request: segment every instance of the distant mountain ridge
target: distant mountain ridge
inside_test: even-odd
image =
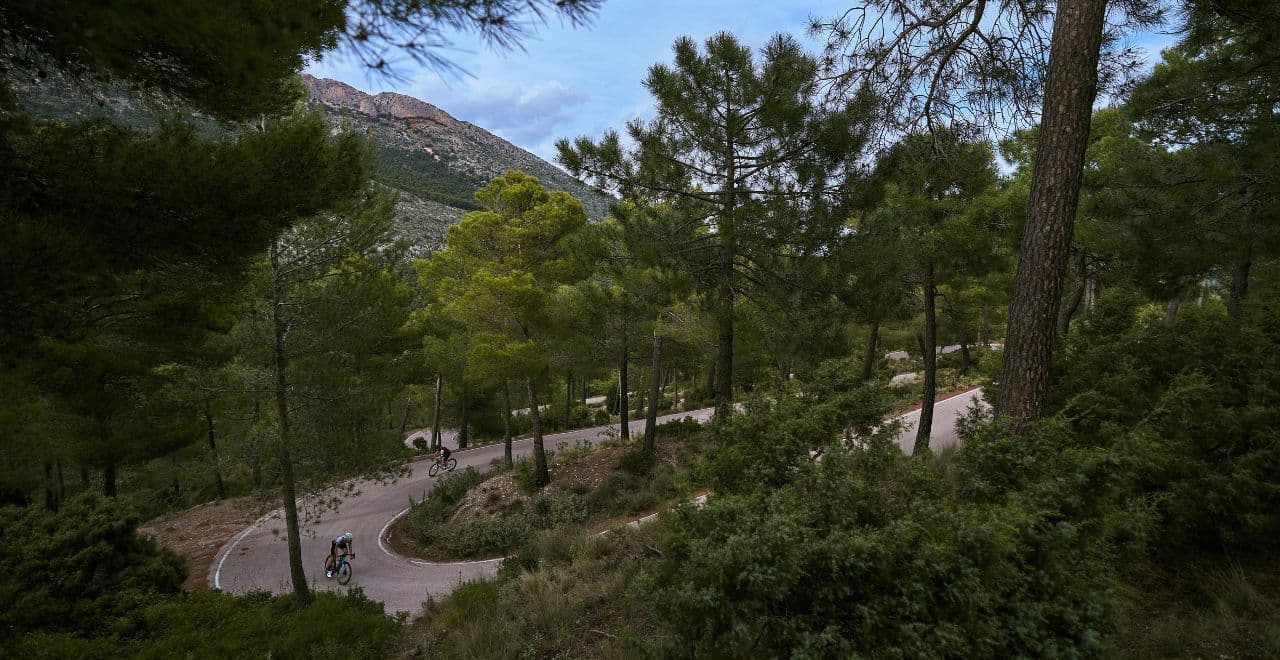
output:
[[[611,202],[605,194],[570,177],[555,166],[474,124],[455,118],[441,108],[407,95],[387,92],[371,95],[339,81],[302,75],[309,92],[309,102],[321,108],[335,128],[344,127],[370,137],[378,158],[373,180],[400,193],[393,234],[408,244],[410,256],[421,256],[442,246],[447,227],[458,222],[466,211],[479,208],[473,194],[488,181],[510,169],[521,170],[539,179],[549,189],[568,191],[583,202],[591,219],[603,219]],[[74,121],[104,118],[147,130],[167,111],[183,111],[164,98],[148,98],[144,92],[117,85],[85,86],[57,74],[40,81],[20,79],[9,80],[24,107],[38,117]],[[195,123],[215,136],[226,129],[198,115],[192,115]]]
[[[371,95],[339,81],[302,75],[312,102],[322,106],[332,123],[369,135],[375,144],[379,165],[374,180],[398,191],[402,197],[397,209],[397,235],[410,243],[412,254],[423,254],[442,245],[446,227],[457,222],[466,211],[477,207],[472,194],[489,180],[511,169],[521,170],[539,179],[548,189],[563,190],[582,200],[591,218],[600,220],[608,211],[609,198],[597,190],[583,184],[537,156],[469,122],[459,120],[434,105],[406,95],[387,92]]]

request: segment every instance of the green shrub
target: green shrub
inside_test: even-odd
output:
[[[531,457],[525,457],[516,460],[514,463],[514,478],[518,486],[526,493],[533,493],[540,489],[538,482],[534,461]],[[550,460],[550,456],[548,456],[548,463]]]
[[[699,472],[713,490],[723,493],[773,489],[788,481],[798,466],[809,461],[809,450],[831,444],[841,435],[888,439],[895,430],[881,422],[888,409],[888,399],[881,388],[861,384],[841,367],[841,361],[828,361],[819,366],[799,387],[789,386],[745,402],[745,412],[711,426],[711,442]]]
[[[663,561],[641,584],[642,598],[650,602],[675,639],[663,652],[692,657],[849,657],[882,655],[887,649],[902,657],[1013,657],[1098,655],[1119,621],[1115,576],[1116,554],[1108,536],[1056,509],[1050,493],[1020,493],[982,502],[948,498],[945,480],[924,463],[903,457],[897,448],[882,442],[865,451],[829,450],[822,462],[801,465],[789,481],[773,490],[713,497],[704,509],[680,508],[672,535],[662,543]],[[1122,521],[1140,529],[1141,515],[1137,512]],[[1123,526],[1119,517],[1104,527],[1110,531]]]
[[[422,501],[413,504],[409,514],[408,531],[411,537],[422,543],[433,535],[439,526],[451,518],[458,505],[470,489],[478,485],[491,476],[492,472],[481,472],[469,467],[464,470],[444,474],[437,480],[433,489],[429,491]]]
[[[57,514],[35,507],[0,509],[0,547],[5,548],[5,569],[0,575],[0,629],[12,634],[35,630],[92,634],[132,625],[130,619],[141,609],[179,591],[186,574],[182,559],[135,532],[140,521],[135,511],[90,491],[68,500]]]
[[[299,609],[291,596],[274,597],[262,592],[237,597],[217,592],[198,592],[167,598],[137,612],[135,627],[108,637],[83,638],[45,633],[30,634],[16,640],[10,652],[25,658],[88,658],[113,657],[153,658],[194,657],[277,657],[294,658],[335,656],[362,658],[384,658],[400,633],[401,624],[383,613],[382,604],[367,599],[357,587],[343,596],[318,591],[309,607]]]
[[[661,438],[667,438],[686,439],[696,437],[705,430],[704,425],[689,417],[683,417],[658,424],[655,428],[655,436]]]
[[[631,474],[640,476],[649,474],[652,470],[656,462],[656,458],[653,452],[647,451],[642,448],[637,448],[624,454],[619,460],[617,467],[622,470]]]
[[[505,516],[479,518],[439,528],[430,537],[424,545],[436,548],[448,557],[457,558],[485,557],[502,554],[528,541],[532,536],[535,530],[534,524],[526,514],[514,514]]]
[[[1164,324],[1163,314],[1143,312],[1138,300],[1120,291],[1104,297],[1089,315],[1076,324],[1056,362],[1050,407],[1066,420],[1079,445],[1121,450],[1133,464],[1133,493],[1157,499],[1162,517],[1160,548],[1219,548],[1247,550],[1275,547],[1280,537],[1280,305],[1260,300],[1243,319],[1231,319],[1218,308],[1184,308],[1173,327]]]
[[[625,490],[629,488],[632,483],[624,473],[612,472],[604,477],[594,491],[588,496],[587,503],[591,510],[605,512],[613,512],[617,510],[619,495]]]

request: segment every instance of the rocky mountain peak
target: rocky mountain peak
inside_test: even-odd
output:
[[[389,116],[401,119],[426,119],[442,123],[457,123],[457,120],[438,107],[412,97],[398,93],[384,92],[374,95],[367,94],[343,82],[304,74],[302,78],[308,89],[312,99],[331,105],[348,108],[374,117]]]

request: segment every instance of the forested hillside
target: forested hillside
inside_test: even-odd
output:
[[[370,137],[376,149],[377,165],[373,179],[401,193],[401,202],[397,207],[397,233],[411,242],[413,255],[443,246],[445,228],[457,222],[466,211],[479,208],[473,194],[489,180],[508,170],[519,170],[533,175],[550,188],[567,191],[582,200],[591,218],[600,220],[607,211],[608,197],[572,178],[554,166],[478,126],[456,119],[437,107],[405,95],[388,93],[370,96],[342,82],[303,75],[311,100],[322,105],[332,124]]]
[[[0,650],[19,658],[234,657],[1231,658],[1280,658],[1280,9],[1256,0],[1014,2],[875,0],[808,22],[808,41],[763,8],[737,16],[775,36],[717,31],[670,37],[665,55],[614,44],[654,41],[601,0],[130,0],[13,0],[0,5],[0,540]],[[450,38],[477,37],[503,54],[555,19],[577,27],[597,18],[611,42],[572,53],[646,58],[631,84],[648,104],[556,141],[558,169],[424,101],[302,75],[317,59],[342,56],[395,83],[404,69],[449,73]],[[722,18],[710,1],[652,7],[669,26]],[[1127,44],[1159,31],[1177,38],[1145,62]]]

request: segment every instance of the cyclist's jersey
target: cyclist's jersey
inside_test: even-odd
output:
[[[345,534],[335,538],[332,543],[333,546],[338,547],[349,547],[351,543],[351,539],[349,539]]]

